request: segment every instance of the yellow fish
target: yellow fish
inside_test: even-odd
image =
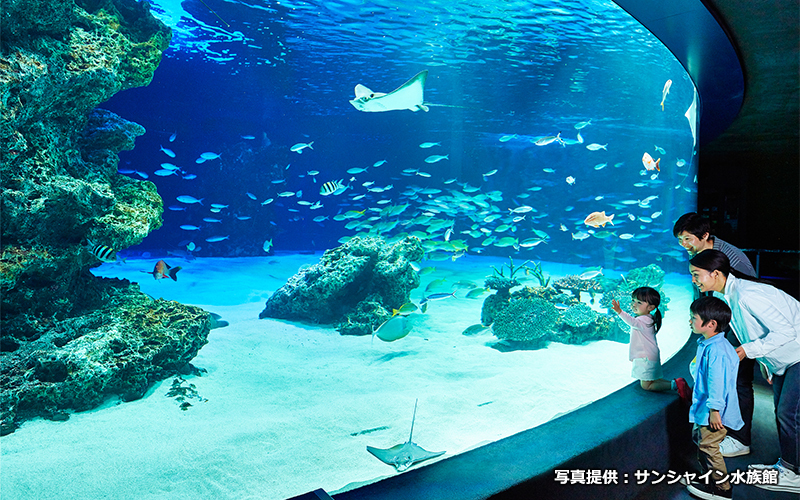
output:
[[[661,104],[662,112],[664,109],[664,104],[666,97],[669,93],[670,88],[672,84],[672,80],[668,79],[666,82],[662,91],[662,99]]]
[[[590,214],[585,218],[584,222],[587,226],[598,227],[604,227],[607,222],[613,225],[614,214],[607,216],[604,210],[603,212],[594,212]]]

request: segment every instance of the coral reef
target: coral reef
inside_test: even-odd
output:
[[[393,308],[398,309],[409,300],[411,290],[419,286],[421,280],[410,263],[423,259],[423,250],[418,238],[411,236],[390,245],[380,237],[355,237],[339,247],[325,251],[318,263],[301,270],[270,297],[259,317],[310,321],[316,323],[336,323],[341,334],[371,334],[373,329],[390,316]]]
[[[60,321],[50,318],[37,318],[22,313],[6,323],[15,336],[4,330],[0,363],[0,431],[4,434],[13,431],[20,421],[35,415],[64,420],[68,416],[65,410],[85,410],[98,406],[108,395],[117,394],[125,401],[139,399],[153,382],[172,375],[184,367],[206,342],[211,326],[210,315],[202,309],[159,299],[155,300],[139,292],[138,285],[119,280],[95,279],[90,287],[94,302],[81,314]]]
[[[533,343],[547,337],[558,322],[560,318],[558,311],[552,303],[540,298],[517,298],[511,300],[506,307],[496,313],[492,327],[495,336],[502,340],[526,343]]]
[[[486,298],[482,306],[481,319],[481,323],[485,325],[490,325],[494,320],[495,314],[506,306],[510,298],[510,288],[522,285],[514,276],[521,271],[538,273],[537,277],[541,280],[543,280],[540,263],[533,268],[528,267],[529,260],[524,262],[520,265],[515,266],[513,262],[513,258],[509,257],[509,263],[498,268],[491,266],[494,272],[494,274],[486,278],[484,284],[484,288],[492,289],[496,290],[496,293]],[[506,267],[509,272],[506,274]]]
[[[659,307],[663,315],[668,309],[669,297],[663,293],[662,289],[664,282],[665,272],[658,266],[653,263],[645,267],[632,269],[622,280],[610,280],[606,284],[605,292],[599,302],[602,307],[611,309],[611,301],[615,300],[619,301],[622,307],[626,312],[631,313],[630,304],[631,293],[636,289],[640,287],[647,286],[653,288],[658,291],[661,296],[661,303]]]
[[[84,410],[99,404],[108,394],[121,394],[125,400],[141,396],[148,385],[188,362],[203,344],[208,332],[208,314],[196,308],[152,300],[140,293],[137,286],[121,282],[112,285],[89,274],[88,269],[101,263],[83,247],[88,240],[120,250],[138,243],[161,224],[162,202],[152,183],[125,178],[116,173],[120,151],[132,148],[143,127],[95,107],[123,89],[149,84],[172,35],[169,29],[150,14],[148,3],[129,0],[6,0],[0,20],[0,149],[1,221],[3,238],[0,244],[0,291],[2,295],[0,371],[2,433],[11,432],[22,419],[37,415],[63,418],[67,409]]]
[[[580,300],[582,291],[588,293],[593,301],[596,294],[601,294],[605,291],[600,280],[596,278],[582,279],[578,276],[574,275],[569,275],[554,282],[553,287],[560,291],[567,291],[571,292],[573,296]]]
[[[579,328],[587,326],[592,323],[597,319],[598,315],[593,309],[584,303],[580,303],[565,310],[562,316],[562,321],[568,326],[572,328]]]
[[[581,294],[589,293],[593,305],[597,294],[601,295],[599,305],[610,309],[610,301],[615,298],[621,302],[624,308],[629,308],[631,291],[640,286],[650,286],[659,290],[662,296],[662,312],[669,299],[660,289],[663,283],[664,273],[658,266],[652,265],[632,270],[627,277],[615,280],[600,275],[586,280],[574,275],[564,277],[547,286],[532,287],[526,286],[504,296],[499,292],[487,298],[481,313],[481,323],[487,325],[492,323],[494,334],[505,343],[495,347],[501,350],[540,348],[548,341],[572,344],[581,344],[598,340],[629,341],[623,325],[613,316],[600,314],[588,305],[580,301]],[[537,265],[534,269],[541,275],[541,268]]]

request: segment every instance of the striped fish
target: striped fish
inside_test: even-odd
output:
[[[320,194],[323,196],[327,196],[332,194],[337,195],[344,193],[347,188],[343,183],[343,179],[336,181],[331,181],[324,183],[320,190]]]
[[[113,262],[117,261],[114,249],[110,247],[104,245],[96,244],[90,240],[87,240],[87,244],[86,248],[90,253],[103,262]]]

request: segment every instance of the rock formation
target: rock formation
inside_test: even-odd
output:
[[[121,90],[149,84],[170,39],[170,30],[151,15],[148,3],[131,0],[5,0],[0,18],[0,134],[2,202],[2,241],[0,245],[0,291],[2,298],[0,353],[0,431],[12,432],[20,418],[38,415],[66,415],[60,410],[92,408],[107,394],[121,394],[128,400],[142,395],[146,386],[169,371],[187,363],[207,340],[209,315],[200,309],[149,299],[130,283],[95,278],[87,271],[101,262],[84,247],[88,240],[119,250],[140,243],[147,234],[161,225],[162,202],[153,184],[117,175],[118,151],[132,148],[136,137],[144,133],[143,127],[96,107]]]
[[[410,292],[420,284],[420,279],[410,263],[423,259],[423,252],[420,240],[415,237],[408,237],[392,245],[379,237],[356,237],[339,247],[326,251],[318,263],[301,270],[270,297],[259,317],[298,320],[327,324],[336,323],[341,334],[363,335],[371,334],[373,329],[390,317],[393,309],[398,309],[409,300]]]

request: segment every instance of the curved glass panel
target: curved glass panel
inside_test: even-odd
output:
[[[120,174],[154,181],[164,201],[164,226],[128,253],[127,263],[102,266],[95,274],[140,281],[144,293],[198,305],[222,315],[231,326],[213,332],[193,364],[208,372],[191,380],[197,398],[186,412],[164,402],[171,380],[159,384],[142,401],[87,413],[55,427],[30,425],[40,441],[54,445],[71,432],[98,450],[117,427],[103,416],[113,411],[120,421],[138,421],[151,433],[164,421],[178,430],[158,442],[167,474],[125,481],[137,495],[162,492],[181,473],[183,493],[205,496],[220,489],[280,499],[320,487],[332,492],[390,475],[409,464],[367,453],[366,446],[384,449],[412,440],[427,451],[447,453],[422,463],[430,463],[535,426],[631,384],[627,327],[609,311],[609,300],[617,297],[627,309],[634,284],[660,289],[665,323],[658,337],[663,362],[689,337],[685,323],[690,297],[685,254],[672,237],[673,221],[696,208],[696,101],[693,83],[667,49],[611,1],[276,2],[155,0],[153,13],[175,30],[173,40],[151,86],[122,92],[103,106],[146,127],[134,150],[121,154]],[[425,257],[414,263],[420,284],[409,295],[417,310],[382,311],[383,319],[409,317],[372,335],[346,335],[355,305],[324,324],[257,318],[266,301],[300,269],[319,263],[323,253],[356,237],[381,237],[384,247],[417,237]],[[141,278],[159,257],[184,268],[177,281]],[[126,457],[148,445],[134,438],[112,448]],[[78,463],[80,451],[57,455]]]

